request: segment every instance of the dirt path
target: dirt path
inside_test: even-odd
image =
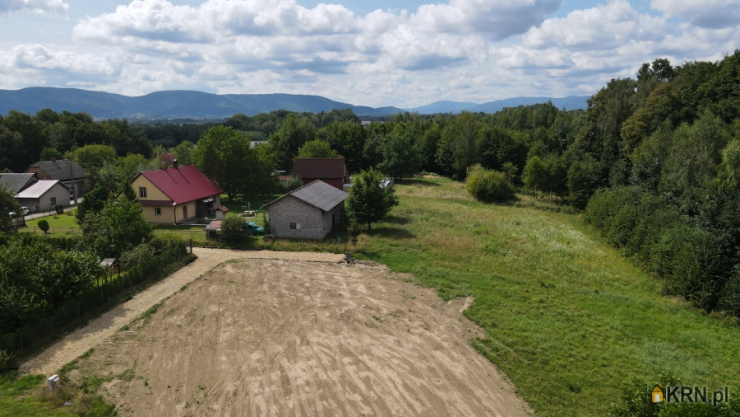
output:
[[[218,265],[232,259],[283,259],[303,261],[338,262],[343,259],[343,255],[300,252],[301,253],[262,251],[240,251],[194,248],[194,253],[199,257],[195,261],[151,287],[136,295],[133,299],[118,306],[91,322],[86,326],[66,336],[33,358],[22,364],[19,371],[23,373],[42,374],[48,376],[54,373],[60,368],[110,337],[122,327],[138,317],[156,304],[164,300]]]
[[[460,313],[473,302],[469,299],[445,303],[431,290],[403,281],[381,266],[254,259],[222,265],[168,299],[154,315],[133,324],[97,346],[92,354],[79,361],[78,368],[67,375],[74,380],[95,374],[105,381],[98,392],[115,404],[120,416],[420,416],[526,416],[529,410],[498,370],[471,347],[468,340],[481,332]]]

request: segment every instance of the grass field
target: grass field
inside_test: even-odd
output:
[[[395,271],[413,273],[425,285],[435,288],[443,299],[473,295],[476,301],[465,314],[485,329],[487,338],[473,341],[474,346],[508,375],[526,401],[542,416],[604,416],[609,405],[617,401],[618,387],[636,376],[655,384],[661,371],[672,374],[692,384],[713,387],[740,387],[740,328],[726,320],[706,316],[679,299],[662,296],[660,283],[634,266],[606,243],[577,216],[522,207],[486,205],[475,201],[466,193],[463,185],[449,180],[425,180],[399,182],[395,187],[401,202],[386,221],[377,224],[370,235],[362,235],[355,251],[357,257],[374,260],[385,264]]]

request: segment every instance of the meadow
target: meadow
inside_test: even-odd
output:
[[[394,271],[414,274],[421,284],[435,289],[444,300],[473,295],[475,302],[464,314],[484,329],[487,337],[471,341],[474,347],[500,368],[510,378],[523,398],[542,416],[586,416],[605,415],[610,404],[618,402],[619,386],[636,378],[660,384],[659,375],[671,375],[695,385],[740,387],[740,328],[729,319],[706,315],[679,299],[661,295],[661,282],[640,270],[607,243],[577,215],[547,211],[547,204],[537,203],[538,208],[521,207],[531,205],[527,196],[514,205],[489,205],[474,201],[465,191],[464,184],[444,179],[413,179],[395,185],[400,204],[385,221],[375,225],[372,233],[361,235],[354,256],[387,264]]]

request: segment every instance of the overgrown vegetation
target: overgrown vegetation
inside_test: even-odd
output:
[[[494,363],[511,379],[518,391],[540,416],[606,416],[611,405],[620,406],[621,384],[638,378],[650,384],[667,383],[656,379],[663,373],[670,373],[692,385],[715,387],[729,386],[732,393],[740,387],[740,362],[736,361],[740,330],[733,320],[701,312],[679,298],[662,296],[660,282],[633,265],[577,216],[543,209],[485,204],[474,200],[460,183],[444,179],[417,179],[394,185],[400,203],[368,233],[360,236],[353,255],[386,264],[394,271],[414,274],[423,284],[435,289],[444,300],[473,295],[475,302],[464,314],[484,329],[486,337],[472,341],[475,348]]]
[[[475,198],[480,201],[487,202],[505,202],[515,198],[515,192],[506,174],[496,171],[483,169],[480,165],[475,165],[469,169],[467,177],[467,191]]]

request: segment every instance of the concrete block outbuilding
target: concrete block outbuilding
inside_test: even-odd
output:
[[[344,200],[350,195],[320,180],[316,180],[285,195],[265,205],[269,212],[270,233],[276,237],[281,238],[310,239],[318,240],[323,238],[336,226],[342,221]]]

